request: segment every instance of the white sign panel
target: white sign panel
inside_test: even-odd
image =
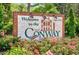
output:
[[[38,14],[34,15],[36,14],[29,15],[31,14],[16,13],[14,15],[15,17],[14,18],[16,22],[15,22],[17,26],[16,27],[17,28],[13,28],[17,30],[13,30],[18,33],[13,33],[15,34],[19,37],[21,37],[23,39],[34,39],[32,38],[37,39],[41,39],[47,37],[59,37],[59,38],[63,37],[64,33],[63,17],[63,15],[54,15],[56,16],[51,15],[47,14],[49,15],[43,15],[43,16]],[[15,27],[15,24],[14,26]]]

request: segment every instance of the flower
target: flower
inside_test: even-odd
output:
[[[76,42],[74,41],[69,42],[70,45],[76,45]]]
[[[75,49],[77,47],[75,46],[69,45],[68,47],[71,49]]]
[[[57,42],[57,38],[53,37],[50,41],[52,45],[55,45]]]
[[[3,30],[1,33],[0,31],[0,34],[3,38],[5,34]]]
[[[39,55],[40,54],[38,49],[34,49],[34,54]]]
[[[73,49],[77,48],[76,47],[76,42],[74,41],[72,41],[68,43],[68,48]]]
[[[10,41],[9,46],[12,47],[13,45],[12,41],[11,43]]]
[[[25,44],[27,43],[27,39],[25,39],[21,42]]]
[[[46,53],[46,55],[53,55],[53,54],[49,49]]]

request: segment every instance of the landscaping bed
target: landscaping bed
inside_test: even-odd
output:
[[[0,52],[4,55],[74,55],[72,54],[77,55],[79,54],[79,37],[72,38],[72,39],[67,37],[67,38],[60,39],[58,38],[46,38],[41,41],[37,41],[33,39],[32,40],[28,40],[24,39],[23,40],[19,38],[11,36],[5,36],[4,38],[0,38]]]

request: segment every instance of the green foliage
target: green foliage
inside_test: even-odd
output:
[[[8,55],[23,55],[27,52],[26,51],[24,48],[16,47],[12,47],[12,49],[7,51],[5,54]]]
[[[34,54],[34,50],[37,49],[38,49],[38,50],[41,55],[45,55],[46,53],[46,52],[50,50],[54,55],[66,55],[79,54],[78,49],[79,51],[79,39],[78,41],[79,38],[75,37],[77,38],[74,38],[71,40],[68,38],[62,40],[60,39],[61,40],[57,39],[57,44],[56,45],[52,45],[50,38],[49,39],[45,39],[42,41],[37,41],[33,40],[29,41],[25,40],[24,41],[19,39],[18,41],[18,38],[15,37],[15,38],[11,36],[6,36],[8,37],[2,38],[0,40],[0,48],[5,49],[7,48],[7,51],[4,53],[7,55],[33,55]],[[13,44],[12,47],[8,44],[11,43]],[[72,45],[71,43],[72,41]]]
[[[3,10],[4,14],[3,18],[4,16],[4,22],[7,21],[8,22],[12,16],[11,5],[10,3],[4,3],[2,4],[4,8]]]
[[[79,31],[78,27],[79,29],[79,21],[77,20],[77,24],[74,23],[76,22],[75,18],[76,20],[79,16],[79,6],[78,8],[79,4],[67,4],[61,3],[63,4],[57,3],[58,4],[49,3],[43,4],[39,3],[39,4],[32,6],[30,6],[30,8],[31,12],[40,13],[55,13],[53,14],[58,13],[64,14],[66,19],[67,19],[65,23],[67,24],[65,24],[66,30],[65,28],[67,36],[75,36],[76,33],[77,35]],[[19,12],[26,12],[27,11],[26,7],[27,9],[27,4],[16,4],[4,3],[2,4],[1,2],[0,7],[0,30],[5,30],[8,34],[12,34],[12,29],[13,25],[12,27],[13,23],[12,21],[13,19],[13,13],[14,11]],[[73,12],[71,10],[69,14],[68,13],[70,9],[70,6],[72,8]],[[75,20],[72,21],[73,18]],[[74,12],[74,16],[73,14]]]
[[[5,36],[4,38],[0,38],[0,51],[5,51],[11,48],[10,43],[15,44],[16,41],[17,43],[18,39],[17,37],[9,36]]]
[[[26,54],[30,55],[33,53],[29,51],[28,52],[25,48],[17,47],[12,47],[11,50],[6,51],[5,54],[6,55],[28,55]]]
[[[51,45],[49,40],[47,39],[46,39],[40,42],[40,49],[39,49],[41,53],[41,54],[45,54],[51,47],[53,45]]]
[[[0,31],[3,27],[3,22],[4,24],[3,19],[3,7],[4,6],[0,5]]]
[[[3,25],[3,29],[4,29],[6,33],[11,34],[12,34],[12,29],[13,25],[12,22],[7,22],[9,23],[4,26]]]
[[[48,13],[59,13],[55,6],[52,4],[42,4],[32,7],[32,10],[30,11],[35,12]]]
[[[26,4],[18,4],[14,3],[16,4],[11,4],[11,11],[13,12],[17,11],[18,12],[23,12],[27,11],[26,8]]]
[[[73,10],[71,8],[69,12],[69,17],[66,21],[66,22],[65,26],[66,24],[67,35],[71,37],[74,37],[76,33],[75,34],[76,30],[76,21],[74,17]]]
[[[0,41],[0,51],[4,51],[8,49],[10,49],[10,45],[9,47],[8,42],[5,41],[4,38],[1,38]]]
[[[79,19],[77,19],[76,29],[76,33],[79,37]]]
[[[4,4],[0,4],[0,30],[4,30],[3,31],[5,30],[11,32],[12,28],[12,22],[10,22],[10,20],[12,16],[11,7],[10,9],[11,5],[12,4],[8,4],[6,3]]]

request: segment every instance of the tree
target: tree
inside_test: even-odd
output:
[[[56,6],[53,5],[55,4],[51,4],[47,3],[49,4],[40,4],[31,8],[32,13],[33,12],[44,13],[59,13],[57,9],[56,10]]]
[[[77,20],[76,29],[76,33],[79,37],[79,18]]]
[[[2,15],[3,13],[2,18],[4,20],[0,20],[3,22],[3,26],[2,29],[5,33],[6,32],[12,28],[9,27],[13,24],[10,23],[12,16],[11,8],[11,4],[9,3],[2,3],[4,4],[0,4],[0,6],[4,6],[0,8],[1,10],[2,8]],[[10,30],[9,32],[11,32]]]
[[[67,21],[67,29],[66,27],[68,34],[71,38],[75,36],[76,32],[75,34],[76,30],[76,22],[74,16],[72,8],[71,10],[70,8],[69,14],[68,18],[69,17]]]

